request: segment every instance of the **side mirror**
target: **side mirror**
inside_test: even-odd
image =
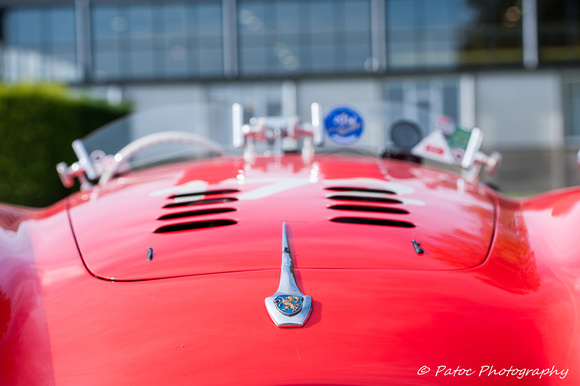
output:
[[[492,175],[498,170],[502,157],[500,153],[495,151],[488,156],[479,150],[483,141],[483,132],[478,128],[473,128],[468,144],[461,162],[461,166],[463,170],[463,177],[470,182],[477,182],[481,166],[485,167],[487,174]]]
[[[65,187],[69,188],[74,185],[74,179],[78,177],[81,184],[81,190],[89,189],[92,185],[89,181],[98,178],[98,174],[81,140],[75,140],[72,144],[73,149],[78,159],[78,161],[69,166],[64,162],[57,164],[56,168],[62,183]]]

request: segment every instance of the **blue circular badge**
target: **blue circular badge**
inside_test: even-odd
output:
[[[324,122],[326,131],[330,139],[334,142],[340,145],[349,145],[353,144],[359,140],[362,134],[364,127],[362,117],[357,111],[350,107],[346,106],[340,106],[332,109],[326,116]]]

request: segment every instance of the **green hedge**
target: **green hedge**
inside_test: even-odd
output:
[[[130,105],[110,105],[106,101],[93,99],[86,96],[75,96],[65,87],[57,85],[18,85],[12,86],[0,85],[0,202],[39,207],[51,204],[66,196],[70,192],[62,186],[54,166],[59,162],[64,161],[70,164],[76,160],[71,144],[73,140],[80,138],[97,128],[129,112]]]

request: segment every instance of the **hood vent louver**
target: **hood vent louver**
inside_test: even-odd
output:
[[[406,210],[398,208],[386,207],[375,206],[357,205],[343,205],[337,204],[339,205],[333,205],[329,206],[329,209],[338,210],[354,211],[365,212],[381,213],[402,214],[408,214],[410,213]]]
[[[166,205],[162,208],[174,208],[188,206],[205,205],[228,202],[237,201],[237,198],[227,197],[217,198],[205,199],[186,201],[182,202],[178,202]]]
[[[197,210],[193,211],[181,212],[164,215],[158,218],[158,220],[166,220],[183,218],[199,216],[206,215],[224,213],[235,211],[237,210],[233,208],[216,208],[214,209]]]
[[[367,188],[347,187],[330,187],[325,189],[330,191],[345,192],[355,192],[372,193],[385,194],[396,195],[396,192],[388,190],[378,189]]]
[[[402,204],[402,201],[388,196],[397,194],[395,192],[388,190],[370,188],[352,187],[347,187],[340,186],[336,187],[329,187],[325,189],[336,193],[337,194],[332,193],[327,195],[327,199],[336,200],[379,203],[396,204]]]
[[[416,226],[410,222],[384,219],[369,218],[357,217],[338,217],[330,220],[330,221],[340,223],[356,224],[373,225],[385,226],[407,228],[413,228]]]
[[[335,204],[328,206],[328,209],[339,211],[346,211],[372,214],[378,216],[373,218],[350,216],[343,216],[331,218],[330,221],[337,223],[371,225],[404,228],[415,228],[416,226],[412,222],[385,218],[380,218],[384,215],[410,215],[409,211],[398,207],[394,207],[382,204],[403,204],[402,200],[390,197],[397,194],[396,192],[388,190],[370,188],[337,186],[338,187],[329,187],[325,190],[338,193],[332,193],[327,195],[327,199],[332,200],[357,202],[352,204]]]
[[[169,233],[214,228],[237,224],[237,221],[230,219],[211,219],[211,216],[238,211],[233,207],[222,207],[218,206],[205,209],[191,210],[166,214],[159,217],[157,221],[179,220],[204,217],[209,215],[210,219],[175,223],[162,226],[156,229],[153,233]],[[239,189],[222,189],[220,190],[213,190],[175,194],[167,197],[167,198],[175,201],[162,207],[164,209],[181,208],[202,205],[216,205],[234,202],[239,199],[228,195],[239,193]]]
[[[392,204],[402,204],[402,201],[395,199],[366,195],[329,195],[328,198],[334,200],[354,201],[361,202],[389,203]]]
[[[171,199],[189,197],[202,196],[217,195],[235,193],[239,193],[239,189],[224,189],[220,190],[214,190],[195,192],[189,193],[185,193],[172,195],[167,198]]]
[[[202,229],[207,228],[212,228],[224,226],[237,224],[237,222],[233,220],[209,220],[205,221],[200,221],[181,223],[163,226],[157,229],[154,233],[163,233],[183,231],[190,230]]]

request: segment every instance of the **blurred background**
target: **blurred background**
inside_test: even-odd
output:
[[[4,84],[27,82],[58,82],[115,104],[129,101],[135,110],[185,102],[242,102],[248,114],[264,115],[297,114],[309,117],[310,103],[333,104],[393,100],[415,103],[443,112],[464,126],[479,126],[485,133],[484,150],[501,150],[505,160],[492,180],[508,193],[525,195],[580,183],[576,155],[580,142],[580,1],[576,0],[165,0],[0,0],[0,78]]]

